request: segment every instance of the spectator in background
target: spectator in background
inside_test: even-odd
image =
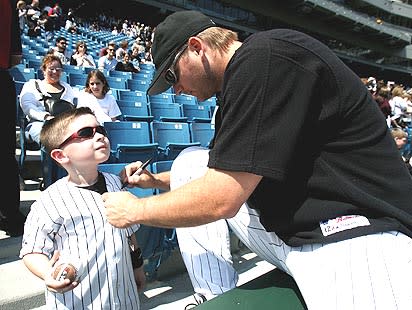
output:
[[[107,54],[103,56],[100,57],[98,61],[98,69],[102,71],[110,71],[114,70],[118,62],[115,57],[116,47],[115,43],[109,43],[107,49],[106,47]]]
[[[38,20],[42,12],[39,6],[39,0],[32,0],[31,4],[27,6],[27,23],[29,28],[28,31],[28,35],[31,37],[36,37],[40,34],[40,30],[36,27],[38,27]]]
[[[396,86],[392,89],[391,98],[389,101],[391,108],[392,113],[391,120],[392,127],[397,127],[399,128],[404,127],[404,123],[403,125],[402,120],[407,109],[407,102],[404,97],[404,88],[400,85]]]
[[[139,50],[139,46],[135,44],[133,44],[131,53],[130,54],[130,61],[133,65],[134,67],[140,71],[140,63],[142,62],[141,57]]]
[[[120,42],[119,46],[116,50],[116,60],[119,62],[123,60],[123,56],[127,53],[128,53],[128,45],[129,45],[128,41],[124,40]]]
[[[130,57],[129,53],[125,53],[121,62],[118,62],[115,68],[115,70],[120,71],[130,72],[137,73],[140,71],[140,68],[136,68],[132,62],[130,62]]]
[[[48,53],[56,56],[60,58],[62,64],[70,64],[70,55],[67,49],[67,42],[66,38],[62,36],[58,36],[55,41],[55,47],[50,48],[49,52]]]
[[[0,0],[0,41],[2,44],[0,52],[0,97],[2,101],[3,120],[1,123],[2,143],[2,155],[4,167],[13,169],[12,173],[7,174],[7,179],[2,186],[2,191],[9,201],[0,203],[0,229],[6,232],[11,237],[22,236],[25,218],[19,210],[20,206],[20,192],[19,171],[18,164],[15,157],[16,145],[16,130],[15,126],[16,122],[16,89],[12,78],[8,70],[12,67],[20,63],[22,58],[22,52],[21,39],[19,30],[18,17],[15,1],[9,0]]]
[[[22,0],[19,0],[16,5],[17,6],[19,25],[20,33],[22,33],[26,25],[27,13],[27,9],[26,2]]]
[[[403,157],[402,151],[408,142],[408,133],[403,130],[404,129],[398,128],[391,128],[391,133],[397,147],[400,152],[401,157],[411,175],[412,175],[412,167],[410,161],[411,159],[404,156]]]
[[[40,30],[40,32],[43,32],[46,36],[47,40],[51,40],[54,29],[54,27],[53,23],[48,15],[47,11],[43,10],[38,20],[38,26]]]
[[[45,98],[60,99],[73,103],[75,94],[71,86],[67,83],[60,80],[61,75],[63,71],[61,59],[57,56],[48,54],[42,60],[41,68],[43,72],[44,78],[43,80],[32,79],[24,83],[19,99],[21,108],[29,121],[29,123],[26,128],[26,136],[29,141],[33,141],[40,145],[40,131],[45,121],[53,117],[50,111],[47,111],[44,102]]]
[[[63,23],[63,11],[59,4],[60,3],[55,3],[55,5],[53,6],[49,12],[49,16],[51,19],[53,24],[54,30],[59,30]]]
[[[94,70],[88,73],[85,88],[80,94],[78,100],[77,107],[81,107],[83,106],[90,107],[95,114],[98,121],[102,124],[105,122],[117,121],[121,114],[120,109],[113,95],[109,93],[110,87],[104,74],[99,70]]]
[[[76,44],[76,49],[72,56],[71,55],[70,64],[73,65],[81,67],[87,67],[96,68],[96,64],[95,63],[92,56],[87,52],[87,44],[83,41],[78,41]]]

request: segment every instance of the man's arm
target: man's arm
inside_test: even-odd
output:
[[[204,176],[194,180],[175,190],[158,195],[140,199],[127,192],[118,192],[104,193],[102,197],[106,208],[107,217],[110,223],[117,227],[126,227],[136,223],[162,227],[188,227],[201,225],[221,219],[233,217],[238,211],[242,204],[246,201],[258,184],[262,177],[251,173],[227,171],[209,168]]]

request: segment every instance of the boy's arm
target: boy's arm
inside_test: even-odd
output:
[[[132,258],[133,270],[135,281],[139,292],[143,289],[145,285],[146,279],[143,266],[143,258],[141,255],[142,252],[138,246],[137,240],[135,234],[132,234],[130,238],[131,252]]]
[[[49,260],[45,254],[39,253],[31,253],[27,254],[23,257],[23,261],[27,268],[35,275],[44,281],[48,290],[53,292],[62,293],[74,289],[78,284],[78,282],[71,282],[67,279],[60,281],[57,280],[52,277],[52,269],[59,257],[59,252],[55,251],[52,258]]]
[[[53,264],[50,264],[51,260],[49,261],[48,257],[44,254],[40,253],[30,253],[28,254],[27,254],[23,257],[23,261],[27,268],[35,275],[41,279],[44,280],[48,274],[51,274],[51,269]]]

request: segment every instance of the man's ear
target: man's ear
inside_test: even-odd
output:
[[[51,151],[50,155],[52,159],[56,161],[56,162],[60,164],[65,163],[67,163],[68,159],[68,158],[65,153],[62,149],[55,149]]]
[[[204,45],[202,41],[197,37],[190,37],[188,41],[188,48],[193,51],[195,51],[198,55],[200,52],[204,47]]]

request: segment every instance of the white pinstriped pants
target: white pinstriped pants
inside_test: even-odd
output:
[[[295,279],[309,310],[335,309],[346,310],[355,309],[364,310],[375,309],[390,310],[394,309],[405,310],[412,310],[412,239],[398,232],[388,232],[369,235],[329,244],[316,244],[299,247],[289,247],[275,233],[266,231],[261,224],[257,212],[244,204],[235,217],[191,228],[177,228],[177,233],[180,250],[195,292],[201,293],[209,299],[235,287],[239,276],[232,266],[228,225],[243,243],[260,257],[291,275]],[[183,151],[176,159],[171,170],[171,190],[205,174],[208,160],[208,149],[192,147]]]

